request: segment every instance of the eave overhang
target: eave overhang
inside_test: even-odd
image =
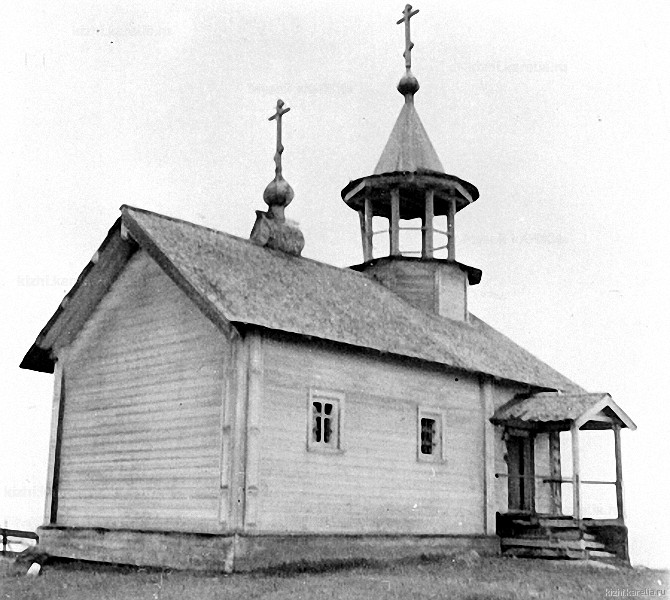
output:
[[[425,213],[425,194],[429,189],[434,191],[434,215],[447,215],[451,201],[455,199],[457,212],[479,199],[479,191],[474,185],[453,175],[426,170],[400,171],[366,176],[349,182],[342,190],[341,196],[347,205],[358,211],[364,211],[366,197],[371,201],[373,214],[383,216],[389,211],[390,189],[400,189],[400,219],[421,218]]]
[[[140,249],[148,254],[211,321],[227,334],[240,322],[266,328],[420,360],[465,372],[490,376],[501,381],[517,382],[534,391],[559,389],[581,391],[578,387],[471,314],[471,323],[453,322],[406,308],[393,293],[385,296],[386,288],[370,284],[368,278],[307,259],[287,256],[215,230],[123,205],[121,219],[114,224],[107,237],[23,359],[20,367],[43,372],[52,372],[60,351],[71,343],[135,252]],[[304,317],[287,319],[275,311],[271,303],[287,284],[282,268],[287,268],[302,291],[295,299],[304,305],[303,314],[327,315],[318,322]],[[258,285],[262,273],[275,273],[270,279],[272,292],[264,292],[269,304],[260,301],[250,307],[249,301],[261,294]],[[313,282],[321,277],[324,285],[340,279],[347,292],[337,292],[339,284],[326,296]],[[478,271],[460,264],[475,282]],[[226,264],[232,277],[222,277],[222,264]],[[388,304],[383,316],[377,317],[379,305]],[[507,360],[497,360],[498,354],[512,357]],[[393,323],[391,329],[381,324]],[[407,319],[413,322],[407,329]]]
[[[467,274],[468,280],[468,284],[472,286],[480,283],[482,278],[482,270],[456,261],[451,261],[446,259],[418,257],[414,256],[383,256],[358,264],[347,267],[358,272],[364,272],[367,268],[376,264],[387,262],[396,261],[425,263],[430,262],[448,265],[455,265]]]
[[[59,306],[40,333],[20,364],[20,368],[53,374],[54,368],[54,348],[59,345],[64,346],[71,341],[115,280],[137,247],[133,241],[122,235],[122,219],[118,218],[109,231],[105,239],[81,273],[74,285],[61,302]]]

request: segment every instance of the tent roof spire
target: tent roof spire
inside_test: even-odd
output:
[[[398,91],[404,96],[405,102],[374,172],[376,174],[402,171],[407,172],[415,172],[421,170],[444,173],[443,167],[414,106],[414,96],[419,89],[419,83],[411,70],[411,54],[414,44],[411,40],[410,19],[420,11],[414,10],[408,3],[403,11],[403,18],[396,23],[405,25],[405,49],[403,53],[405,60],[405,72],[397,86]]]

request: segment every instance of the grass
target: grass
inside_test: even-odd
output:
[[[209,575],[116,567],[78,563],[46,565],[39,577],[0,575],[0,600],[34,600],[46,598],[57,600],[188,600],[265,599],[282,600],[294,599],[399,600],[448,599],[452,600],[587,599],[605,598],[607,589],[668,589],[668,572],[643,569],[611,569],[569,562],[495,558],[474,558],[465,560],[428,560],[389,564],[371,564],[324,568],[314,571],[296,569],[253,574]]]

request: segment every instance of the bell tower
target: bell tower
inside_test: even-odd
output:
[[[397,87],[405,101],[373,174],[352,181],[340,192],[347,206],[359,212],[364,262],[352,268],[370,275],[403,297],[418,308],[453,319],[467,321],[467,287],[479,283],[482,271],[456,262],[455,216],[457,212],[478,199],[479,193],[475,186],[455,176],[446,174],[415,108],[414,97],[420,86],[411,69],[411,53],[414,46],[410,34],[410,19],[419,12],[407,4],[398,23],[405,26],[405,72]],[[388,235],[388,253],[380,253],[374,248],[379,235]],[[380,230],[373,230],[373,219],[384,224]],[[400,245],[406,233],[410,246]],[[406,222],[420,219],[420,225],[411,225]],[[437,225],[446,217],[446,227]]]

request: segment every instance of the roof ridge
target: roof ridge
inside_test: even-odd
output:
[[[162,219],[195,227],[226,237],[249,244],[251,246],[267,251],[271,252],[277,256],[283,257],[290,257],[285,252],[266,247],[259,246],[248,239],[228,233],[224,231],[190,221],[149,210],[132,206],[124,203],[120,208],[122,212],[129,209],[138,212],[154,216]],[[363,274],[353,270],[348,267],[339,267],[335,265],[305,256],[300,256],[290,255],[291,259],[298,259],[313,263],[326,268],[348,273],[356,277],[361,277],[378,285],[380,284]]]
[[[134,211],[151,215],[174,222],[193,226],[215,233],[238,240],[251,243],[249,240],[226,232],[221,230],[176,217],[137,207],[126,204],[122,204],[119,210],[123,211],[129,209]]]
[[[140,237],[135,239],[214,323],[238,322],[335,342],[388,354],[413,358],[465,372],[484,374],[500,380],[520,383],[535,388],[579,393],[585,390],[473,314],[469,323],[432,315],[415,307],[379,282],[361,273],[312,259],[286,255],[213,228],[123,204],[119,221]],[[75,306],[69,301],[55,313],[23,361],[22,368],[53,371],[53,340],[46,342],[44,336]],[[79,294],[91,289],[78,280]]]
[[[444,348],[444,329],[462,332],[459,336],[472,332],[479,338],[494,335],[517,348],[527,357],[544,368],[557,375],[576,389],[583,390],[578,384],[561,374],[548,364],[472,313],[468,322],[459,321],[422,311],[379,282],[363,273],[344,267],[340,267],[307,257],[288,255],[283,252],[259,246],[247,239],[241,238],[216,229],[154,212],[124,205],[125,209],[146,215],[150,218],[182,225],[191,228],[195,231],[210,232],[216,238],[233,242],[244,242],[249,249],[258,249],[258,256],[270,255],[285,262],[289,265],[312,265],[325,273],[337,273],[337,277],[382,291],[400,305],[407,320],[420,320],[434,325],[424,333],[426,342]],[[555,383],[551,385],[536,384],[547,389],[561,389],[562,385]],[[460,362],[450,349],[448,352],[454,361],[451,366],[458,368]],[[475,371],[488,372],[482,363]],[[498,377],[506,378],[503,373],[493,374]],[[233,320],[229,314],[226,318]],[[132,218],[132,213],[127,215]]]

